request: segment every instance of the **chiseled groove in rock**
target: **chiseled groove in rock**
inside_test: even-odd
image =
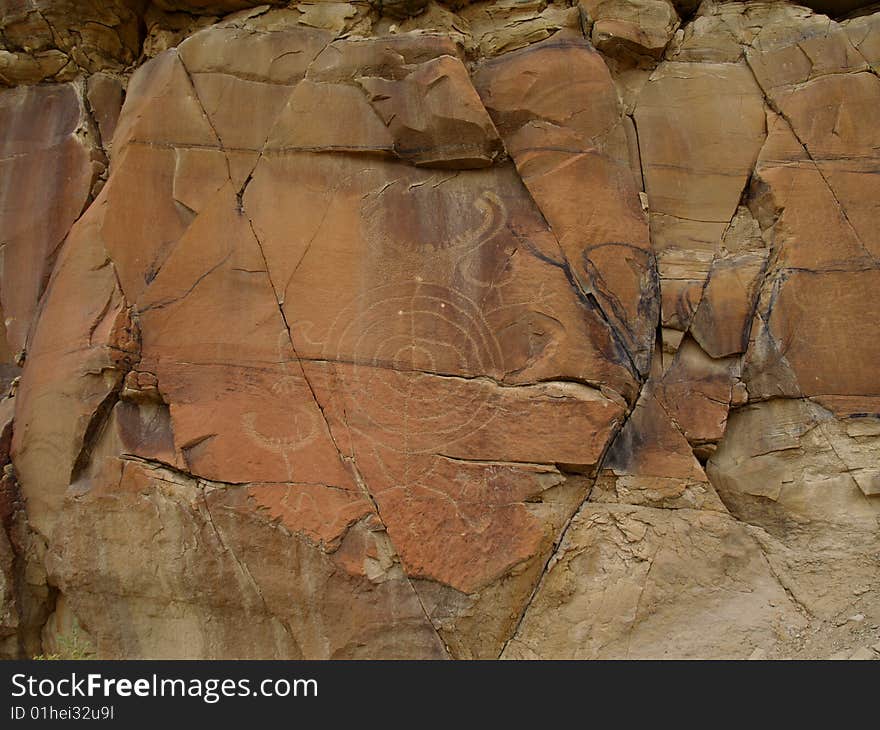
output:
[[[306,153],[360,157],[383,157],[402,164],[406,164],[421,169],[432,169],[443,170],[448,168],[433,168],[427,165],[416,165],[402,158],[397,157],[388,149],[376,147],[358,147],[350,145],[340,146],[301,146],[297,147],[289,146],[267,149],[268,137],[267,142],[262,148],[252,148],[229,146],[200,145],[196,144],[178,145],[170,143],[154,142],[135,139],[128,141],[127,144],[156,148],[173,150],[192,149],[212,150],[217,149],[225,153],[232,152],[258,152],[260,156],[257,163],[267,151],[278,156]],[[256,169],[256,163],[246,179],[244,186],[238,192],[238,196],[242,196]],[[505,158],[499,156],[493,164],[503,162]],[[469,170],[473,168],[462,168],[459,172]]]
[[[170,142],[160,142],[145,140],[135,138],[126,141],[126,146],[133,145],[159,149],[174,150],[200,150],[211,151],[220,149],[218,145],[190,143],[184,144],[177,144]],[[220,151],[231,152],[258,152],[259,150],[255,148],[228,146]]]
[[[396,161],[404,161],[399,158],[393,157],[391,151],[386,148],[371,146],[339,145],[318,146],[288,146],[272,148],[271,152],[278,155],[291,154],[306,152],[318,154],[339,154],[360,155],[388,157],[391,156]]]
[[[880,270],[880,259],[873,265],[869,265],[854,267],[823,267],[820,269],[812,269],[804,267],[790,266],[779,267],[777,270],[781,272],[794,272],[812,275],[821,275],[827,273],[848,273],[867,272]]]
[[[284,86],[289,88],[290,84],[283,81],[276,81],[257,74],[252,74],[230,71],[220,71],[213,70],[209,71],[201,71],[196,73],[212,74],[216,74],[242,81],[246,81],[256,83],[267,86]],[[272,31],[256,31],[260,34],[267,34]],[[281,57],[281,55],[272,60],[274,61]]]
[[[388,539],[394,550],[395,554],[399,560],[399,552],[393,544],[385,523],[381,515],[378,504],[367,485],[353,455],[349,458],[345,457],[332,431],[329,421],[299,356],[284,309],[278,296],[278,291],[272,278],[262,245],[251,220],[242,206],[241,212],[247,219],[253,236],[264,262],[267,277],[272,290],[293,353],[300,365],[304,381],[311,394],[314,403],[319,410],[329,437],[341,461],[350,465],[355,480],[364,497],[369,500],[376,516],[381,523]],[[405,570],[401,571],[405,577],[419,604],[428,626],[430,626],[445,654],[452,659],[450,651],[430,617],[422,599]]]
[[[765,104],[784,121],[827,188],[842,216],[857,242],[864,250],[867,257],[875,262],[880,263],[865,245],[849,218],[845,208],[841,203],[837,195],[820,166],[797,131],[794,124],[778,105],[774,103],[758,79],[746,54],[746,63],[764,97]],[[840,72],[839,75],[849,75],[866,72],[863,70],[856,71]],[[816,78],[832,75],[828,72]],[[809,79],[807,83],[815,79]]]
[[[555,463],[506,460],[482,459],[459,457],[453,456],[437,452],[436,456],[453,462],[503,466],[526,467],[530,467],[538,469],[542,469],[547,473],[553,473],[564,474],[563,470]]]
[[[394,156],[386,148],[348,145],[332,146],[293,146],[275,147],[268,149],[268,138],[261,148],[254,147],[222,146],[190,143],[182,145],[166,142],[159,142],[137,139],[130,139],[126,144],[162,149],[179,150],[212,150],[219,149],[225,153],[232,152],[256,152],[260,154],[257,163],[267,151],[275,155],[293,155],[303,153],[377,157],[389,157],[393,160],[405,164],[413,164]],[[246,182],[253,176],[256,168],[255,164]],[[503,162],[505,158],[500,157],[496,159],[495,164]],[[0,160],[13,158],[23,155],[13,155],[8,158],[0,158]],[[243,195],[244,188],[238,193]],[[424,166],[423,169],[432,169]]]

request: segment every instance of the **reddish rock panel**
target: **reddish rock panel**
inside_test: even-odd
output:
[[[239,0],[151,4],[129,44],[127,5],[39,1],[2,15],[0,81],[49,79],[105,69],[72,85],[3,91],[3,230],[4,267],[0,284],[0,512],[10,547],[0,539],[0,654],[57,652],[72,630],[104,657],[440,658],[825,656],[832,645],[865,657],[867,629],[877,623],[878,428],[874,362],[877,134],[869,115],[878,100],[876,14],[841,22],[786,3],[677,3],[684,25],[666,0],[467,5],[404,0],[379,6],[327,3],[245,9]],[[93,18],[107,20],[53,31],[60,18]],[[133,75],[122,67],[133,47],[144,62]]]
[[[51,272],[55,256],[70,228],[87,203],[97,169],[88,142],[84,138],[86,119],[78,88],[72,84],[40,87],[24,87],[0,92],[0,126],[4,131],[0,146],[0,227],[3,231],[2,276],[0,294],[9,350],[16,354],[25,349],[29,331],[39,300]]]
[[[602,57],[577,36],[559,34],[552,39],[484,63],[477,71],[476,83],[525,184],[558,239],[570,271],[584,295],[595,300],[640,374],[645,375],[652,341],[656,309],[654,261],[627,138],[626,125],[613,82]],[[580,100],[591,99],[587,106]]]
[[[114,166],[101,197],[86,215],[64,252],[74,261],[106,251],[116,297],[130,304],[141,335],[136,372],[114,374],[105,398],[123,397],[103,429],[80,436],[81,417],[58,434],[58,443],[75,462],[56,457],[58,485],[76,476],[75,492],[92,494],[81,509],[103,509],[105,489],[141,469],[172,468],[170,482],[208,484],[234,495],[237,520],[269,519],[308,545],[310,560],[330,560],[353,579],[373,581],[390,569],[431,608],[434,625],[458,656],[496,656],[566,522],[586,493],[584,474],[595,468],[638,385],[604,312],[570,280],[556,240],[510,165],[469,171],[480,154],[485,164],[500,148],[493,124],[458,60],[412,36],[395,38],[392,72],[384,65],[389,49],[372,42],[340,42],[325,60],[310,30],[284,35],[314,58],[305,81],[302,65],[280,74],[275,34],[243,38],[233,26],[203,32],[147,65],[133,78],[114,139]],[[338,87],[355,71],[393,142],[388,160],[337,152],[353,145],[345,127],[325,129],[326,148],[297,144],[312,92]],[[40,348],[26,380],[25,426],[17,456],[26,468],[42,409],[57,405],[80,360],[43,382],[36,379],[56,355]],[[97,575],[80,577],[59,568],[73,613],[91,620]],[[57,330],[55,308],[85,273],[65,263],[40,327],[46,338]],[[226,71],[219,68],[215,37],[255,52]],[[230,112],[234,98],[256,113],[243,127]],[[150,478],[139,489],[160,502],[165,487]],[[416,148],[425,150],[410,161],[455,169],[427,171],[403,163]],[[61,504],[51,501],[41,524],[54,525]],[[363,556],[365,530],[384,545]],[[58,555],[80,548],[72,536],[59,540]],[[88,323],[71,312],[71,337]],[[295,657],[298,649],[283,643],[270,650]],[[453,100],[463,108],[449,122],[445,115]],[[412,650],[429,657],[436,643]]]

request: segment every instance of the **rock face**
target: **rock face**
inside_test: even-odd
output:
[[[428,2],[261,4],[241,1],[76,3],[6,2],[0,23],[0,142],[1,304],[0,652],[10,657],[57,651],[72,635],[96,656],[210,658],[440,658],[813,657],[874,651],[880,594],[877,531],[880,508],[880,382],[876,376],[877,195],[880,14],[836,20],[787,3],[673,3],[657,0],[461,4]]]
[[[0,81],[8,85],[70,80],[82,73],[90,73],[107,69],[120,70],[136,61],[140,48],[139,15],[145,3],[140,0],[1,0],[0,5]]]

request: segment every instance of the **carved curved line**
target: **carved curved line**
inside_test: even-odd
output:
[[[287,451],[295,449],[300,447],[313,438],[317,431],[313,424],[312,429],[304,436],[290,437],[268,436],[263,433],[256,428],[256,413],[251,412],[243,414],[242,418],[242,422],[245,432],[254,442],[270,451],[282,454]]]
[[[484,218],[480,225],[471,231],[467,231],[453,238],[448,247],[454,249],[462,248],[475,249],[497,234],[500,229],[507,223],[507,211],[501,199],[493,192],[487,191],[474,202],[473,206],[483,213]],[[494,205],[498,214],[496,215],[492,207]]]

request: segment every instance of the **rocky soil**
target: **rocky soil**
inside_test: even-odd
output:
[[[880,658],[880,9],[856,0],[816,0],[807,4],[670,0],[386,0],[257,4],[246,0],[0,0],[0,522],[0,657],[64,652],[72,642],[104,658]]]

